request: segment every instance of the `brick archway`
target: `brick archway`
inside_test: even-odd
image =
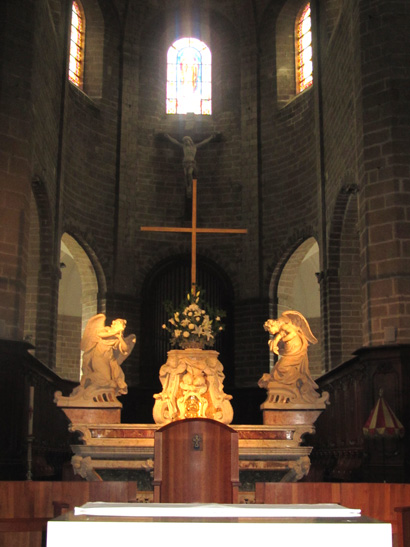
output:
[[[326,273],[326,290],[329,296],[328,317],[329,347],[329,361],[332,369],[352,357],[352,353],[362,345],[362,304],[360,270],[360,246],[358,230],[358,212],[356,194],[357,188],[352,185],[343,189],[338,196],[332,218],[332,223],[329,236],[328,269]]]
[[[82,245],[73,237],[66,233],[62,235],[60,260],[61,276],[59,295],[57,343],[57,361],[56,372],[65,378],[78,381],[80,376],[81,362],[80,343],[82,334],[88,320],[99,311],[98,299],[99,285],[96,273],[92,262]]]

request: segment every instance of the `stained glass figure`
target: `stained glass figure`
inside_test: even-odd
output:
[[[83,81],[84,63],[83,64],[84,56],[85,24],[85,20],[84,13],[80,4],[76,0],[72,4],[71,27],[70,41],[69,70],[68,77],[71,82],[78,87],[82,88]]]
[[[311,86],[313,82],[312,46],[311,17],[310,3],[308,3],[302,10],[296,22],[296,28],[295,32],[296,36],[296,65],[297,92],[301,92]]]
[[[185,37],[174,42],[168,50],[167,59],[167,89],[166,114],[184,114],[191,113],[207,115],[212,114],[211,65],[211,52],[205,43],[195,38]]]

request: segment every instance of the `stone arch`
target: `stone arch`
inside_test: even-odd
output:
[[[271,288],[271,295],[273,297],[271,317],[279,317],[285,310],[294,309],[303,314],[309,323],[312,331],[318,339],[319,343],[309,348],[309,356],[310,370],[313,377],[317,377],[322,373],[321,350],[321,335],[322,329],[320,307],[320,287],[317,281],[317,273],[319,269],[319,247],[315,237],[310,237],[295,245],[279,262],[272,277]],[[273,364],[273,354],[271,354],[271,367]]]
[[[81,245],[78,240],[67,233],[64,233],[61,240],[60,266],[61,272],[61,277],[59,295],[57,349],[57,371],[61,376],[75,381],[79,381],[81,364],[80,343],[82,335],[88,320],[95,314],[105,310],[105,301],[101,296],[101,291],[105,295],[105,280],[104,276],[101,283],[102,271],[98,276],[94,266],[97,257],[93,256],[93,262],[90,258],[90,250]]]
[[[362,345],[362,305],[360,271],[360,244],[357,226],[358,218],[358,211],[356,195],[358,189],[356,185],[348,185],[343,187],[337,198],[332,217],[328,246],[328,271],[326,275],[326,289],[328,296],[328,312],[329,358],[331,369],[352,357],[352,353]]]
[[[169,318],[163,305],[165,301],[170,301],[177,307],[190,289],[191,282],[190,273],[191,263],[189,254],[170,256],[156,264],[146,277],[142,290],[141,305],[141,382],[150,387],[158,382],[158,374],[160,366],[165,363],[167,351],[170,349],[167,336],[162,326]],[[234,384],[233,352],[233,288],[230,280],[224,271],[214,262],[199,255],[197,259],[197,285],[203,292],[205,300],[210,307],[222,309],[226,312],[226,329],[216,341],[214,349],[220,353],[220,359],[224,366],[227,386]]]
[[[52,369],[55,365],[55,353],[57,302],[57,298],[59,275],[59,270],[55,260],[53,229],[53,215],[45,183],[40,178],[35,177],[32,182],[32,192],[30,208],[30,224],[26,302],[24,337],[35,346],[34,355]]]

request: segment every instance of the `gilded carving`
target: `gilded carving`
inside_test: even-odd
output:
[[[232,396],[224,393],[223,383],[224,379],[223,366],[218,359],[218,352],[211,350],[192,349],[168,351],[168,360],[160,369],[159,375],[162,386],[162,392],[154,395],[155,401],[153,412],[154,420],[156,424],[164,425],[173,421],[186,418],[200,417],[209,418],[228,424],[233,420],[233,411],[230,401]]]

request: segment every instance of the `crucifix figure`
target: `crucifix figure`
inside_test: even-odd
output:
[[[198,143],[194,143],[191,137],[187,136],[183,137],[181,142],[167,134],[163,134],[164,137],[168,139],[171,143],[175,144],[183,149],[183,164],[186,187],[186,195],[189,200],[192,196],[192,180],[197,177],[197,167],[195,158],[198,147],[199,148],[215,139],[218,135],[217,133],[213,133],[212,135]]]
[[[191,227],[154,227],[142,226],[140,231],[163,232],[186,233],[191,233],[191,287],[192,291],[196,291],[196,249],[197,233],[214,233],[225,234],[229,233],[236,234],[242,234],[247,233],[246,229],[229,229],[215,228],[197,228],[197,180],[193,178],[192,191],[192,223]]]

